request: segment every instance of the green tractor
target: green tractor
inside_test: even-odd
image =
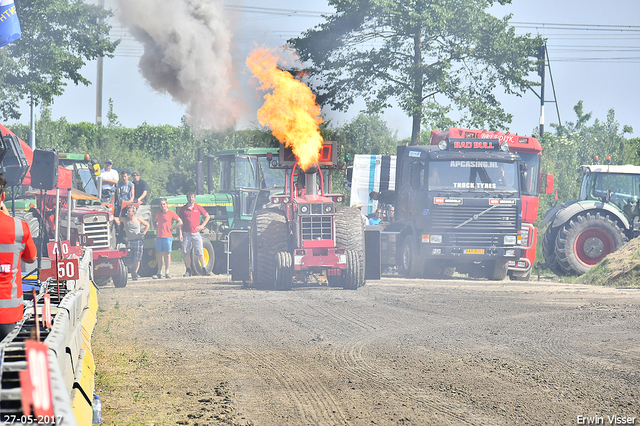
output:
[[[197,190],[195,202],[203,207],[211,217],[206,227],[202,232],[205,265],[201,264],[197,256],[192,255],[192,270],[202,275],[205,270],[218,274],[229,273],[229,243],[233,244],[234,231],[246,231],[252,221],[254,212],[269,203],[273,194],[282,192],[285,179],[285,171],[269,168],[270,159],[278,156],[278,148],[244,148],[224,150],[214,155],[207,155],[207,186],[211,193],[213,188],[212,165],[214,160],[219,160],[219,187],[216,193],[202,194],[202,189]],[[157,267],[155,248],[155,232],[149,232],[144,242],[144,249],[140,272],[141,276],[150,276],[156,273]],[[177,212],[187,202],[186,195],[166,196],[169,208]],[[159,209],[159,197],[151,202],[150,225],[155,229],[154,218]],[[180,242],[174,238],[174,250],[179,250]],[[198,160],[197,171],[202,170],[202,163]],[[196,181],[204,182],[199,175]]]
[[[558,275],[580,275],[585,273],[609,254],[617,250],[629,240],[640,234],[640,167],[629,165],[620,166],[612,165],[582,165],[578,171],[584,173],[579,199],[563,203],[546,211],[541,228],[549,224],[545,233],[543,243],[543,253],[546,263],[540,266],[550,269]]]

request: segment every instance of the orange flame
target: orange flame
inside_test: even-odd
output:
[[[293,78],[290,73],[277,68],[277,57],[271,54],[268,49],[256,49],[250,55],[246,62],[248,66],[261,83],[260,89],[264,91],[273,90],[264,96],[265,102],[258,112],[258,120],[261,125],[270,127],[274,136],[287,147],[291,147],[294,154],[298,160],[300,167],[304,170],[318,162],[323,140],[319,130],[319,124],[324,121],[320,116],[320,108],[315,101],[315,96],[305,84]]]

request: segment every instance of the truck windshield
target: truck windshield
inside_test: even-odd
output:
[[[431,161],[428,166],[428,186],[430,191],[452,190],[457,192],[464,191],[485,191],[518,192],[518,168],[516,162],[508,162],[469,160],[449,160],[445,161]]]

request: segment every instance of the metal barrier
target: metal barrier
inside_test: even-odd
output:
[[[67,281],[59,285],[51,279],[41,283],[33,283],[38,289],[36,298],[37,306],[35,313],[29,292],[25,292],[25,311],[23,319],[16,327],[0,344],[0,421],[15,419],[18,423],[24,414],[21,406],[22,392],[20,387],[19,372],[28,368],[25,353],[25,340],[31,339],[36,325],[35,320],[40,321],[46,292],[51,295],[52,328],[40,328],[40,339],[48,348],[50,382],[52,394],[54,417],[59,420],[54,424],[67,426],[88,425],[92,424],[92,404],[94,388],[95,365],[91,347],[91,336],[97,320],[97,291],[91,279],[92,267],[92,253],[90,249],[84,252],[79,264],[79,279]]]

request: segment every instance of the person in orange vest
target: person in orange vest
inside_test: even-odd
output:
[[[22,319],[24,311],[22,287],[22,280],[20,260],[30,263],[35,262],[37,253],[28,225],[21,220],[11,217],[4,203],[5,197],[4,191],[7,181],[0,172],[0,231],[0,280],[0,340],[4,339],[15,327],[16,323]]]

